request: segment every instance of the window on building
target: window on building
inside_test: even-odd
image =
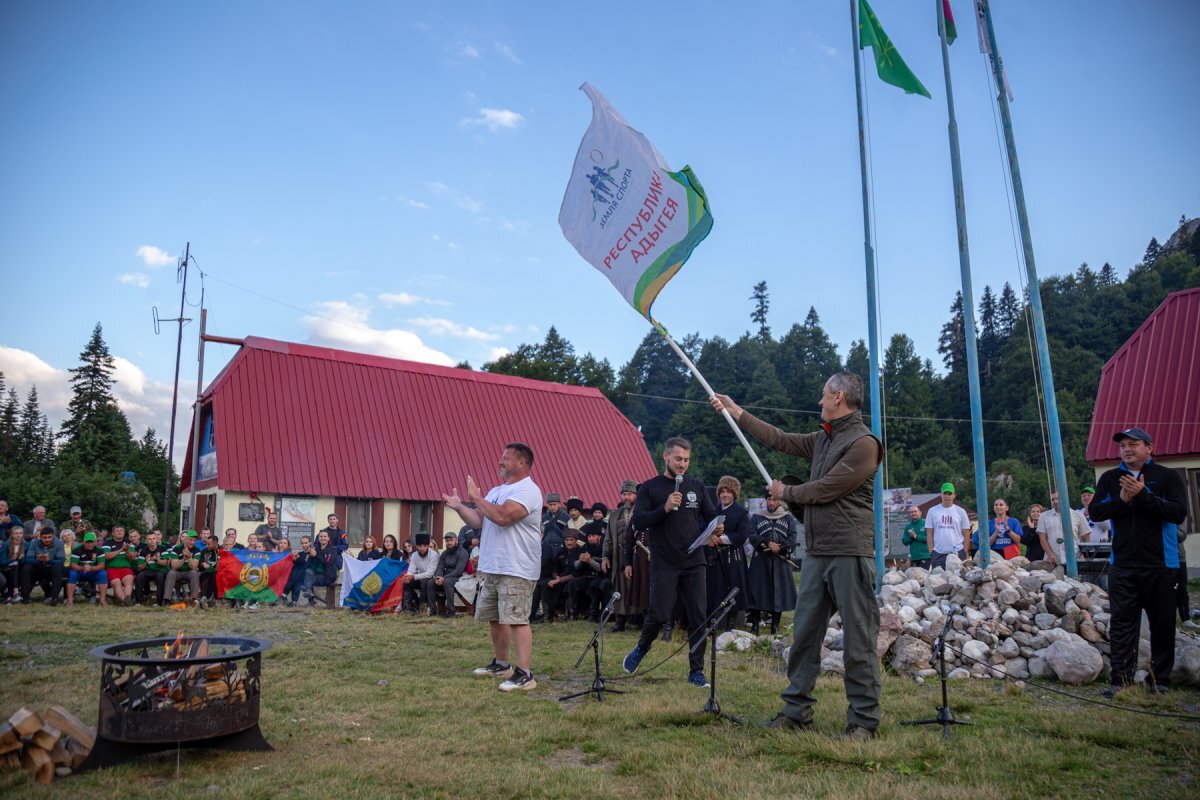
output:
[[[412,502],[410,505],[410,520],[411,532],[414,537],[420,533],[431,534],[433,506],[431,503]]]
[[[344,525],[349,543],[351,547],[362,547],[365,537],[370,532],[371,518],[371,500],[364,500],[351,499],[347,501],[346,518]]]

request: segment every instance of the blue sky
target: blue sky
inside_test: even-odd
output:
[[[119,396],[136,430],[168,428],[175,331],[152,332],[152,307],[168,319],[179,312],[175,265],[188,240],[204,279],[210,332],[226,336],[256,335],[434,361],[481,363],[555,327],[578,348],[624,364],[647,326],[562,237],[556,213],[591,108],[577,86],[588,80],[657,145],[674,169],[690,163],[709,194],[715,222],[712,234],[658,299],[654,313],[671,331],[734,338],[749,328],[751,285],[768,281],[777,336],[815,306],[841,353],[867,330],[850,22],[846,2],[666,3],[649,4],[300,2],[114,3],[11,0],[0,5],[0,264],[8,323],[0,334],[0,369],[22,393],[36,381],[52,421],[59,421],[68,396],[65,376],[98,320],[118,362]],[[1166,239],[1180,214],[1200,215],[1200,104],[1195,103],[1200,5],[1190,0],[1067,2],[996,2],[996,30],[1016,97],[1013,113],[1039,270],[1043,277],[1109,261],[1124,275],[1153,235]],[[904,95],[867,72],[883,334],[905,331],[935,363],[937,335],[959,283],[942,73],[933,0],[875,0],[875,13],[934,99]],[[1020,281],[990,88],[969,2],[953,0],[961,37],[951,49],[976,291]],[[186,328],[181,386],[194,393],[196,324]],[[233,348],[210,346],[206,375],[214,376]],[[199,302],[199,276],[193,272],[188,302]]]

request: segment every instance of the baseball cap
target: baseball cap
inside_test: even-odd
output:
[[[69,514],[83,513],[80,507],[76,505],[70,508]]]
[[[1113,439],[1114,442],[1120,442],[1123,438],[1128,438],[1142,441],[1148,445],[1152,444],[1152,440],[1149,434],[1143,429],[1139,427],[1132,427],[1114,434]]]
[[[196,531],[190,530],[184,533],[185,536],[192,538],[197,538],[198,535]]]
[[[82,540],[85,542],[94,542],[97,538],[95,532],[88,532],[83,534]]]
[[[956,491],[954,484],[947,482],[942,484],[941,488],[941,492],[944,493],[948,492],[951,493],[955,493]]]
[[[447,531],[444,535],[443,539],[449,539],[453,538],[453,539],[457,540],[458,536],[456,532],[451,531]]]
[[[1095,489],[1090,486],[1086,486],[1081,490],[1081,494],[1084,493],[1095,494]]]

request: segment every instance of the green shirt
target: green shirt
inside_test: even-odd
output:
[[[70,564],[72,569],[79,570],[82,565],[95,565],[104,566],[104,552],[99,548],[93,548],[90,550],[86,550],[84,545],[82,543],[72,550],[70,558]]]
[[[106,556],[106,567],[132,569],[133,564],[126,552],[122,550],[123,546],[127,543],[127,539],[120,542],[110,538],[103,543],[101,549]]]
[[[930,551],[928,545],[924,518],[910,523],[904,529],[901,542],[909,546],[910,560],[924,560],[930,558]]]
[[[142,545],[138,551],[134,563],[136,568],[140,571],[144,569],[165,572],[169,570],[169,550],[159,545],[152,553],[148,545]]]
[[[185,554],[182,545],[176,545],[167,552],[167,556],[168,562],[172,560],[178,559],[183,562],[176,571],[187,572],[191,571],[191,566],[186,562],[191,559],[200,559],[200,553],[193,548],[190,553]]]

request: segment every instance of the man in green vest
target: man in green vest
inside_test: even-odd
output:
[[[777,480],[768,485],[768,495],[786,501],[791,508],[804,507],[807,551],[800,576],[794,624],[794,639],[787,662],[788,688],[783,692],[784,708],[767,724],[770,728],[813,730],[814,689],[820,670],[822,640],[830,618],[836,611],[843,617],[845,685],[848,702],[846,739],[874,739],[880,722],[880,663],[876,652],[879,624],[879,611],[875,595],[873,488],[876,471],[883,457],[883,446],[862,421],[863,382],[856,374],[840,371],[826,381],[820,401],[822,430],[804,434],[787,433],[754,417],[724,395],[715,395],[710,402],[717,411],[727,410],[740,427],[773,449],[808,460],[811,464],[809,481],[789,487]]]

